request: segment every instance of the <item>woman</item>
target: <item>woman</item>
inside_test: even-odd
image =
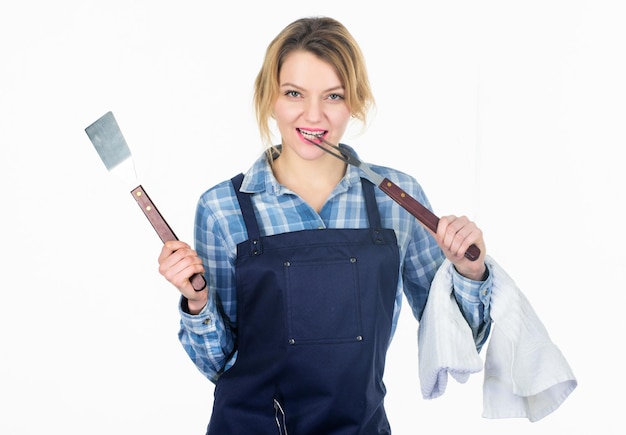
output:
[[[262,139],[270,145],[270,120],[274,120],[281,136],[280,145],[270,146],[244,175],[217,184],[202,195],[196,208],[195,251],[183,241],[166,242],[159,257],[159,272],[182,293],[180,341],[198,369],[216,384],[213,411],[207,434],[391,434],[383,405],[385,390],[383,375],[386,351],[395,330],[403,293],[419,321],[436,271],[446,257],[455,265],[454,293],[480,350],[489,332],[490,277],[484,261],[486,251],[481,230],[465,217],[441,216],[436,234],[430,234],[418,221],[377,188],[356,168],[350,167],[310,142],[324,140],[338,145],[352,117],[364,122],[374,102],[361,50],[344,26],[331,18],[304,18],[291,23],[268,45],[265,60],[255,82],[255,106]],[[372,166],[375,171],[394,182],[427,207],[431,207],[416,179],[391,168]],[[208,287],[196,292],[188,279],[197,272],[205,275]],[[466,259],[463,253],[474,243],[482,252],[477,262]]]

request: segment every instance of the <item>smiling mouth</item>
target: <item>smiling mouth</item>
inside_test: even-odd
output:
[[[307,139],[311,140],[320,141],[321,141],[328,132],[328,131],[324,130],[318,131],[310,131],[298,128],[297,127],[298,132]]]

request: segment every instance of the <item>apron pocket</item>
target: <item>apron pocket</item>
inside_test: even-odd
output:
[[[358,263],[356,256],[341,259],[310,261],[285,261],[284,266],[286,279],[288,340],[290,344],[306,344],[361,341],[363,339],[357,267]]]

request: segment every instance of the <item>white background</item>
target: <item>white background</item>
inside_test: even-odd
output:
[[[248,168],[262,150],[251,106],[252,85],[268,43],[286,24],[299,17],[319,14],[333,16],[348,26],[365,53],[379,110],[367,132],[345,138],[367,161],[390,165],[417,176],[438,214],[467,214],[483,228],[490,254],[508,271],[528,298],[575,372],[580,385],[557,411],[535,424],[521,419],[489,420],[482,418],[482,373],[463,385],[451,381],[445,396],[428,402],[418,393],[416,324],[406,308],[387,361],[388,411],[395,435],[411,434],[435,428],[442,433],[483,433],[583,434],[623,432],[624,260],[624,160],[626,105],[626,16],[619,0],[435,1],[312,1],[209,2],[186,0],[24,1],[0,5],[0,246],[0,433],[8,435],[44,433],[75,434],[203,434],[211,410],[213,387],[194,367],[178,343],[178,293],[156,273],[160,241],[124,185],[107,172],[83,130],[108,110],[114,112],[133,154],[139,179],[179,237],[191,242],[196,199],[207,187]]]

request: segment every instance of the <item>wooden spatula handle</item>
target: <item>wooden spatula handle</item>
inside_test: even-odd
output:
[[[140,185],[132,190],[131,193],[150,222],[163,242],[174,240],[178,240],[178,238],[163,217],[146,192],[143,187]],[[206,285],[206,281],[202,274],[195,274],[190,279],[193,287],[196,291],[200,291],[204,289]]]
[[[395,201],[420,221],[420,222],[434,233],[436,233],[439,220],[437,216],[390,180],[386,178],[378,187]],[[473,261],[477,260],[480,255],[480,250],[476,245],[472,244],[465,253],[465,257]]]

